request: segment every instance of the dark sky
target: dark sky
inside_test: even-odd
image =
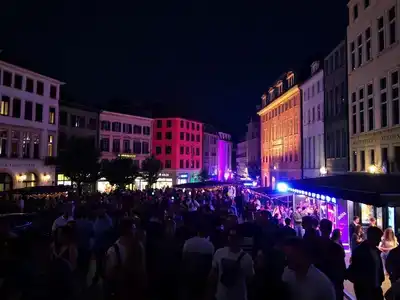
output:
[[[224,130],[238,136],[244,132],[246,123],[260,102],[261,95],[279,75],[289,68],[297,68],[307,63],[310,57],[318,53],[325,54],[345,37],[347,0],[324,0],[202,1],[151,1],[57,0],[45,1],[20,0],[16,1],[0,1],[0,49],[4,50],[0,59],[11,56],[45,74],[66,82],[65,91],[76,100],[95,105],[103,105],[116,98],[131,103],[170,103],[181,111],[202,121],[210,122]]]

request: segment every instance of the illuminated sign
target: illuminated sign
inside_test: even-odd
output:
[[[118,157],[123,158],[136,158],[136,155],[134,154],[118,154]]]
[[[188,178],[188,174],[186,173],[182,174],[181,175],[180,173],[179,178]]]
[[[169,177],[172,176],[168,173],[159,173],[158,176],[161,177]]]

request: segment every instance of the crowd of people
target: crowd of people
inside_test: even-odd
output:
[[[208,190],[180,190],[168,189],[131,192],[118,191],[110,195],[95,195],[74,201],[65,199],[41,212],[40,222],[47,224],[46,230],[36,228],[22,244],[6,222],[0,222],[0,299],[15,299],[16,295],[22,300],[51,299],[189,299],[245,300],[269,299],[323,300],[343,299],[344,279],[353,282],[357,299],[384,299],[381,285],[384,279],[384,266],[380,254],[384,259],[386,270],[393,284],[400,278],[400,251],[389,230],[384,233],[375,226],[370,226],[364,236],[355,222],[353,227],[355,236],[350,267],[346,268],[344,251],[339,230],[332,232],[333,224],[331,220],[315,218],[312,214],[302,215],[302,206],[289,213],[287,207],[271,208],[267,202],[264,210],[257,209],[258,198],[250,198],[238,187],[234,196],[224,188]],[[95,263],[95,273],[88,279],[93,259]]]

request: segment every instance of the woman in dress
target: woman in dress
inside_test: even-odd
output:
[[[380,243],[378,247],[382,252],[381,257],[383,261],[383,266],[385,266],[386,259],[390,251],[398,246],[398,242],[396,237],[392,228],[391,229],[390,227],[385,230],[382,238]]]

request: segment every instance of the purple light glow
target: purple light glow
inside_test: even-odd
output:
[[[220,181],[224,180],[225,173],[228,169],[229,168],[228,159],[228,144],[226,141],[219,139],[218,142],[218,171],[219,169],[218,176],[218,180]]]

